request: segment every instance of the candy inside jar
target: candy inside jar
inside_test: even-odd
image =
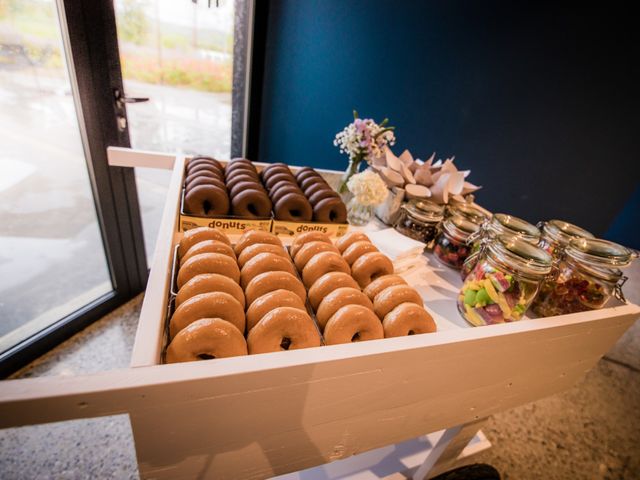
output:
[[[626,278],[617,267],[623,267],[629,264],[634,257],[631,251],[620,245],[605,240],[586,238],[571,240],[568,246],[564,249],[563,254],[554,270],[554,274],[542,284],[540,292],[533,303],[532,309],[535,314],[542,317],[574,313],[603,308],[613,295],[624,301],[621,288]]]
[[[421,200],[411,200],[401,207],[399,216],[394,225],[396,230],[404,235],[427,244],[431,243],[437,234],[437,228],[443,217],[444,213],[444,207],[433,202]]]
[[[467,244],[468,237],[479,230],[480,225],[474,223],[459,215],[455,214],[443,222],[441,230],[435,241],[434,254],[439,261],[448,266],[459,270],[471,252],[471,246]]]
[[[547,252],[516,237],[500,236],[487,245],[486,252],[478,261],[464,281],[457,301],[458,309],[463,317],[474,326],[488,325],[520,320],[538,292],[541,280],[550,272],[552,258]]]

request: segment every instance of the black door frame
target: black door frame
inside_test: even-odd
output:
[[[68,56],[69,70],[89,175],[106,256],[113,286],[113,290],[58,321],[0,355],[0,377],[5,377],[44,353],[142,291],[146,284],[148,273],[140,212],[133,168],[108,166],[107,146],[130,147],[128,128],[119,129],[113,93],[116,88],[123,92],[113,1],[58,0],[58,13]]]

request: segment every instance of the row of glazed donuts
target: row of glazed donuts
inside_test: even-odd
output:
[[[169,332],[170,342],[166,351],[166,362],[171,363],[244,355],[248,354],[248,348],[243,334],[245,329],[245,295],[239,284],[240,274],[235,253],[227,236],[217,229],[201,227],[186,231],[178,247],[178,257],[179,265],[176,282],[178,290],[175,300],[175,310],[169,322]]]
[[[340,197],[316,170],[310,167],[302,167],[296,172],[295,177],[297,184],[301,191],[308,200],[313,210],[313,221],[327,223],[347,223],[347,214],[346,207]]]
[[[186,213],[212,217],[227,214],[230,207],[229,197],[225,183],[225,175],[223,165],[212,157],[193,157],[186,165],[184,206]]]
[[[299,349],[320,346],[321,342],[319,333],[305,306],[307,297],[306,290],[296,275],[296,271],[286,250],[277,236],[264,231],[252,230],[243,234],[236,245],[236,251],[241,269],[240,282],[244,289],[248,307],[246,312],[247,326],[247,341],[250,354]]]
[[[409,286],[403,278],[393,273],[393,267],[391,261],[387,257],[380,253],[363,232],[351,232],[336,241],[336,245],[344,258],[355,270],[360,264],[368,266],[365,271],[360,271],[361,276],[357,281],[363,289],[363,293],[372,304],[374,312],[382,323],[385,338],[436,332],[436,326],[432,316],[424,309],[422,297],[415,289]]]
[[[374,312],[373,303],[363,294],[359,285],[352,275],[357,274],[364,278],[360,265],[354,271],[342,256],[338,247],[334,245],[326,234],[319,232],[309,232],[296,237],[290,249],[290,253],[297,268],[301,273],[305,285],[308,289],[310,303],[315,312],[317,322],[322,331],[326,345],[378,339],[384,338],[383,328]]]
[[[210,157],[195,157],[189,161],[186,167],[185,192],[185,200],[184,204],[186,213],[212,217],[231,214],[245,218],[262,218],[269,217],[271,213],[271,202],[261,182],[256,169],[250,160],[239,158],[234,158],[224,167],[216,160]]]

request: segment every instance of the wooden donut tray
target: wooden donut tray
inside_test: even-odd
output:
[[[436,263],[431,254],[424,255],[404,277],[422,296],[439,329],[437,333],[190,363],[161,365],[167,315],[170,310],[172,265],[175,247],[180,240],[180,203],[185,157],[110,147],[109,162],[112,167],[159,166],[173,170],[129,368],[79,376],[33,378],[4,381],[0,390],[0,427],[6,427],[118,414],[129,414],[141,478],[263,479],[324,464],[451,427],[455,442],[441,446],[439,453],[447,449],[438,466],[454,463],[465,432],[476,431],[482,418],[570,388],[586,374],[640,315],[640,306],[616,303],[601,310],[474,328],[468,326],[458,313],[454,302],[461,283],[458,274]],[[340,172],[325,172],[326,176],[339,180]],[[364,230],[378,227],[372,223]]]
[[[178,253],[179,245],[176,245],[173,250],[172,262],[170,278],[170,282],[169,297],[167,305],[166,314],[164,318],[164,328],[163,347],[161,355],[161,363],[165,364],[166,352],[170,339],[169,330],[170,320],[175,310],[175,301],[178,291],[177,285],[178,265],[179,267]],[[321,340],[321,346],[325,345],[324,338],[318,324],[317,319],[308,298],[305,303],[306,310],[312,320]],[[296,276],[302,284],[302,279],[295,268],[296,272]],[[288,250],[285,246],[285,251],[293,263]],[[232,246],[235,250],[235,244],[232,243]]]
[[[272,217],[266,217],[258,219],[249,219],[232,215],[213,217],[202,216],[186,213],[184,209],[184,198],[185,192],[183,187],[180,196],[180,215],[179,230],[183,232],[190,229],[202,226],[218,228],[228,234],[240,234],[247,230],[258,229],[271,232],[281,237],[292,237],[299,233],[310,231],[321,231],[332,237],[340,237],[348,231],[349,225],[345,224],[313,222],[293,222],[278,220]],[[268,164],[257,162],[253,162],[259,172]],[[294,173],[301,167],[291,166],[290,168]],[[229,162],[220,161],[223,165]],[[322,170],[316,170],[322,174]]]

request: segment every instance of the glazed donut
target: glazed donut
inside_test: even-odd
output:
[[[298,222],[306,222],[311,221],[313,213],[312,208],[307,199],[302,194],[290,193],[281,197],[275,205],[274,210],[275,218],[279,220]]]
[[[228,277],[238,283],[240,278],[240,271],[235,260],[226,255],[215,253],[204,253],[193,256],[180,267],[177,278],[177,287],[179,289],[192,278],[199,274],[208,273],[217,273]]]
[[[305,173],[306,172],[311,172],[316,175],[320,175],[311,167],[306,166],[308,167],[302,167],[297,170],[295,174],[296,180],[301,181],[300,177],[304,177]],[[307,175],[309,175],[309,174],[305,174]]]
[[[185,255],[188,250],[193,246],[198,243],[205,240],[215,240],[231,245],[229,238],[221,231],[215,228],[205,227],[198,227],[186,231],[183,236],[179,244],[178,255],[180,258]]]
[[[379,252],[372,252],[370,253],[366,253],[353,263],[352,268],[352,275],[362,289],[364,288],[377,278],[381,276],[394,273],[394,268],[390,258]]]
[[[235,262],[236,256],[231,246],[218,240],[204,240],[192,246],[184,255],[180,260],[180,265],[182,265],[192,256],[204,253],[218,253],[226,255],[233,259]]]
[[[229,208],[229,199],[226,192],[222,188],[210,185],[199,185],[186,191],[184,203],[186,212],[192,214],[207,216],[212,216],[227,215]]]
[[[247,190],[255,190],[264,193],[266,196],[267,192],[262,185],[254,181],[245,181],[241,182],[234,183],[234,187],[229,190],[229,195],[231,199]]]
[[[283,289],[279,289],[265,294],[255,300],[249,307],[246,312],[247,330],[248,332],[269,312],[279,307],[291,307],[306,312],[305,306],[300,298],[292,292]]]
[[[257,173],[255,169],[251,166],[243,163],[239,163],[234,166],[229,165],[225,171],[225,178],[232,179],[237,175],[244,174],[249,176],[253,173]]]
[[[288,272],[295,276],[296,272],[295,269],[289,258],[287,258],[271,253],[265,252],[257,255],[250,260],[246,262],[241,271],[240,284],[245,289],[249,282],[259,274],[271,271],[281,271]]]
[[[290,181],[296,184],[295,178],[291,173],[286,167],[279,167],[271,170],[266,174],[262,176],[263,182],[272,181],[272,177],[283,175],[282,181]],[[272,183],[279,183],[280,179],[279,179]]]
[[[264,182],[265,187],[269,190],[271,190],[273,186],[282,181],[285,182],[289,182],[294,185],[297,185],[295,179],[291,173],[275,173],[267,178]]]
[[[371,242],[368,236],[362,232],[355,231],[353,232],[349,232],[336,241],[335,244],[341,254],[353,243],[360,241],[366,241]]]
[[[234,325],[243,334],[245,330],[245,316],[243,306],[231,295],[224,292],[211,292],[197,295],[185,300],[175,311],[170,320],[170,338],[174,338],[176,334],[188,325],[197,320],[204,318],[219,318],[227,321]]]
[[[297,277],[288,272],[276,271],[278,272],[266,272],[258,275],[250,281],[245,290],[245,296],[247,304],[250,305],[258,298],[263,295],[272,291],[282,289],[291,291],[299,297],[303,303],[306,302],[306,291],[304,287]]]
[[[396,285],[387,288],[380,292],[373,300],[374,310],[376,314],[381,320],[393,309],[397,306],[403,303],[413,303],[423,308],[423,301],[419,293],[413,288],[408,285]]]
[[[229,163],[232,163],[245,162],[250,164],[253,165],[251,161],[251,160],[248,159],[243,157],[234,157],[229,160]]]
[[[399,285],[407,285],[406,281],[398,275],[391,274],[379,277],[373,281],[363,290],[366,295],[373,301],[377,294],[389,287]]]
[[[246,247],[255,244],[270,244],[279,246],[280,248],[284,248],[280,239],[275,235],[269,232],[266,232],[262,230],[248,230],[239,237],[234,250],[238,257]]]
[[[289,255],[283,247],[277,245],[269,244],[254,244],[245,248],[242,252],[238,258],[238,263],[241,269],[242,269],[247,262],[257,255],[261,253],[270,253],[278,255],[285,258],[289,259]]]
[[[197,275],[185,283],[179,290],[175,299],[175,306],[177,307],[189,298],[203,293],[218,292],[218,291],[227,293],[234,297],[241,305],[245,309],[245,296],[240,285],[228,277],[215,273]]]
[[[385,338],[436,332],[437,327],[432,317],[423,307],[410,303],[404,303],[399,305],[386,315],[382,323],[384,331]]]
[[[225,169],[225,173],[230,173],[238,169],[243,170],[241,169],[257,172],[256,168],[251,161],[244,159],[239,159],[241,160],[236,160],[228,163]]]
[[[291,244],[290,249],[291,257],[294,259],[298,251],[304,244],[314,241],[320,241],[326,243],[332,243],[330,237],[326,234],[322,232],[316,231],[309,231],[296,236]]]
[[[379,339],[384,338],[384,330],[382,324],[375,314],[369,308],[359,305],[347,305],[340,308],[327,322],[323,334],[326,345],[331,345]]]
[[[342,307],[349,305],[361,305],[367,308],[373,312],[373,305],[366,295],[356,288],[341,287],[328,294],[320,303],[316,312],[316,319],[322,331],[329,319]]]
[[[284,195],[291,193],[298,194],[302,195],[302,192],[297,185],[292,184],[288,182],[278,182],[270,192],[270,198],[274,204],[278,202]]]
[[[311,287],[308,292],[309,301],[314,311],[317,309],[323,299],[334,290],[344,287],[359,289],[358,285],[350,275],[343,272],[329,272],[319,278]]]
[[[236,168],[231,171],[226,173],[225,177],[227,181],[235,179],[235,177],[243,175],[244,176],[248,176],[260,183],[259,174],[254,170],[249,167],[243,168]]]
[[[227,189],[223,181],[217,178],[208,175],[206,176],[201,176],[191,177],[185,184],[185,188],[186,192],[198,186],[204,185],[208,185],[217,187],[221,189],[226,193]]]
[[[294,262],[298,271],[302,271],[304,267],[311,258],[318,253],[328,251],[340,254],[337,249],[333,244],[320,241],[312,241],[304,244],[298,251],[295,256]]]
[[[321,342],[320,336],[312,320],[306,312],[290,307],[279,307],[266,314],[250,331],[247,338],[248,350],[250,354],[266,353],[278,351],[299,349],[320,346]]]
[[[309,176],[298,182],[299,187],[304,191],[308,189],[313,185],[318,184],[322,185],[326,185],[326,182],[321,176],[317,175],[319,176]]]
[[[377,247],[368,241],[359,241],[351,244],[342,254],[343,258],[345,259],[350,266],[361,256],[365,254],[365,253],[376,252],[378,251]]]
[[[338,193],[328,188],[327,189],[319,191],[308,197],[311,204],[315,206],[319,202],[328,198],[334,198],[341,199]]]
[[[348,274],[350,273],[350,269],[347,263],[338,253],[328,251],[326,252],[321,252],[312,257],[306,264],[302,272],[302,277],[304,285],[309,288],[324,274],[334,271],[340,271]]]
[[[262,191],[252,189],[243,191],[234,196],[231,201],[233,214],[239,216],[246,218],[264,218],[270,216],[272,204],[266,193]]]
[[[347,223],[347,211],[344,203],[340,198],[333,197],[324,198],[314,205],[313,210],[313,217],[314,221],[326,223]]]
[[[179,332],[169,345],[166,352],[166,363],[175,363],[247,355],[248,351],[246,342],[242,334],[230,323],[218,318],[206,318],[195,321]]]

